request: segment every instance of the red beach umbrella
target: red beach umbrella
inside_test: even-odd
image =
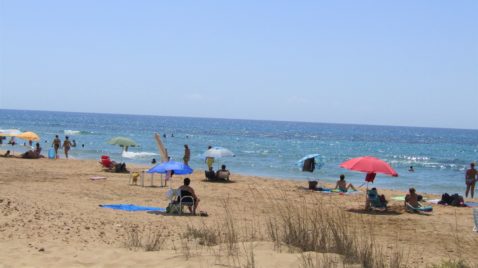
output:
[[[366,180],[368,182],[373,182],[376,173],[380,173],[396,177],[399,175],[389,164],[384,161],[374,157],[368,156],[364,156],[362,157],[354,158],[344,162],[340,166],[340,167],[356,171],[365,172],[367,173]]]

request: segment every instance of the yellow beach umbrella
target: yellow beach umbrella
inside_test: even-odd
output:
[[[32,132],[26,132],[16,135],[16,137],[26,140],[33,141],[39,141],[40,139],[40,138],[36,133]]]

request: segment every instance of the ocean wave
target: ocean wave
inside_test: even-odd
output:
[[[145,152],[129,152],[123,151],[122,153],[122,157],[127,158],[133,159],[140,158],[150,158],[151,156],[155,156],[159,155],[157,153]]]
[[[67,135],[79,135],[92,134],[93,132],[86,131],[74,130],[64,130],[64,134]]]

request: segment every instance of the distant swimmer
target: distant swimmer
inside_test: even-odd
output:
[[[86,145],[82,144],[82,148],[86,147],[84,146]]]
[[[410,166],[408,171],[410,172],[414,172],[414,170],[413,166]]]
[[[77,145],[76,140],[73,139],[72,142],[72,147],[76,147]]]
[[[157,162],[155,158],[153,158],[151,162],[151,164],[156,164]]]
[[[166,134],[163,134],[163,138],[166,138],[167,137]]]

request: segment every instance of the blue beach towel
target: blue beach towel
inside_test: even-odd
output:
[[[139,206],[131,204],[109,204],[107,205],[100,205],[100,207],[114,209],[118,210],[133,211],[155,211],[166,212],[166,210],[165,208],[155,207]]]

